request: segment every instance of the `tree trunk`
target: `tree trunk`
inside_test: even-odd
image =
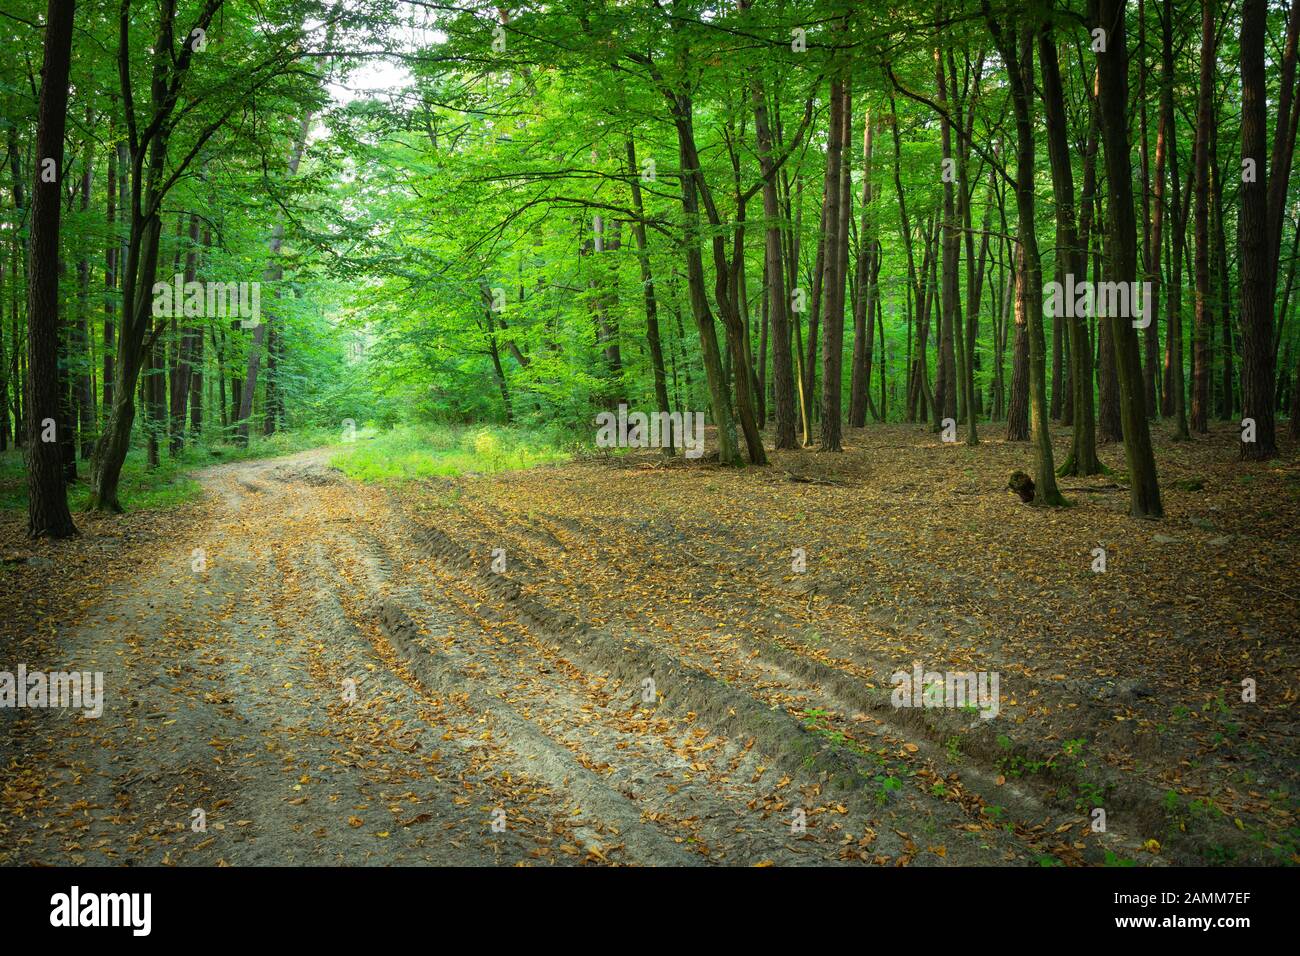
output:
[[[1128,53],[1126,44],[1124,0],[1091,0],[1092,21],[1107,30],[1107,50],[1098,56],[1099,110],[1109,189],[1107,220],[1109,239],[1107,244],[1109,281],[1132,283],[1137,276],[1137,245],[1132,188],[1132,174],[1127,115],[1128,103]],[[1130,511],[1135,517],[1160,518],[1163,513],[1155,463],[1146,416],[1139,339],[1132,321],[1121,318],[1101,319],[1112,324],[1125,451],[1130,487]]]
[[[1015,28],[996,22],[989,12],[988,0],[984,0],[984,10],[1008,72],[1017,133],[1017,163],[1016,192],[1018,216],[1017,234],[1022,254],[1021,278],[1017,285],[1017,312],[1023,312],[1028,346],[1028,397],[1030,432],[1035,452],[1034,505],[1053,506],[1065,504],[1056,484],[1046,395],[1041,260],[1036,236],[1034,170],[1035,164],[1034,128],[1029,91],[1032,85],[1035,25],[1017,20]],[[1017,326],[1023,319],[1017,314]]]
[[[74,13],[74,0],[48,0],[41,85],[39,93],[35,172],[29,234],[28,332],[28,373],[26,387],[27,427],[26,462],[28,477],[28,536],[63,538],[77,534],[67,503],[59,442],[46,440],[46,423],[59,418],[58,361],[59,322],[59,240],[65,129]],[[46,181],[46,161],[51,159],[55,175]]]
[[[183,449],[185,428],[189,398],[191,393],[195,329],[191,323],[197,321],[197,317],[185,316],[180,328],[180,339],[177,349],[175,367],[170,381],[169,410],[169,452],[172,457],[177,457]],[[184,280],[186,284],[196,281],[199,232],[199,221],[195,214],[189,216],[188,245],[185,256]],[[184,309],[174,309],[180,319]]]
[[[1007,411],[1007,441],[1028,441],[1030,436],[1029,417],[1029,347],[1026,312],[1027,293],[1023,288],[1026,278],[1022,246],[1016,243],[1017,260],[1014,272],[1014,293],[1012,297],[1015,329],[1009,403]]]
[[[10,442],[9,391],[9,370],[5,337],[4,306],[5,302],[4,298],[5,290],[4,285],[5,273],[4,264],[0,261],[0,452],[7,451]]]
[[[108,239],[105,248],[105,286],[103,328],[104,351],[102,379],[103,383],[103,406],[105,417],[114,404],[113,395],[115,336],[115,310],[114,293],[117,287],[117,269],[119,244],[116,218],[117,210],[118,166],[119,154],[126,148],[120,144],[108,151],[106,218]],[[114,136],[115,122],[115,98],[110,98],[113,105],[110,109],[110,137]]]
[[[768,119],[766,101],[761,81],[755,80],[751,94],[760,167],[765,225],[765,270],[768,286],[767,300],[771,327],[770,344],[772,355],[772,388],[774,412],[774,441],[776,449],[793,449],[799,446],[796,431],[796,402],[794,372],[791,352],[790,303],[785,283],[782,256],[782,220],[776,181],[772,173],[774,144]]]
[[[87,256],[83,253],[77,260],[77,318],[72,353],[74,364],[75,393],[79,419],[78,424],[79,452],[83,460],[90,458],[93,448],[93,437],[96,426],[95,392],[93,384],[92,371],[94,364],[90,333],[90,264]],[[80,187],[80,210],[84,215],[89,212],[93,174],[93,140],[88,138],[83,153],[83,166]],[[87,128],[93,128],[94,114],[87,106],[86,113]]]
[[[937,424],[940,417],[957,421],[959,417],[958,398],[958,382],[955,347],[955,327],[960,307],[958,274],[961,234],[958,227],[954,190],[955,175],[943,175],[943,189],[940,291],[941,309],[938,366],[935,394]],[[948,113],[947,85],[941,54],[936,50],[936,82],[941,104],[940,127],[943,166],[955,172],[956,159],[953,155],[951,129]]]
[[[1273,322],[1275,269],[1269,258],[1271,248],[1268,170],[1265,163],[1268,137],[1266,55],[1267,0],[1242,0],[1240,58],[1242,103],[1241,124],[1241,154],[1243,162],[1253,163],[1255,175],[1242,177],[1238,230],[1242,344],[1241,389],[1243,419],[1253,423],[1253,441],[1246,441],[1248,429],[1244,428],[1239,456],[1244,460],[1266,460],[1275,457]]]
[[[1163,194],[1163,125],[1157,133],[1155,207],[1152,211],[1152,188],[1148,138],[1147,59],[1145,0],[1139,0],[1138,8],[1139,30],[1138,99],[1140,114],[1140,137],[1139,148],[1142,185],[1143,233],[1143,278],[1150,283],[1151,321],[1143,331],[1144,363],[1144,397],[1148,419],[1158,414],[1159,350],[1158,329],[1159,325],[1158,290],[1160,272],[1161,222]]]
[[[670,412],[655,290],[651,270],[644,219],[644,212],[634,140],[628,136],[626,143],[630,186],[636,218],[632,225],[636,245],[645,305],[647,332],[647,342],[650,352],[657,411]],[[674,437],[670,432],[663,453],[671,455],[674,450]]]
[[[863,427],[866,422],[867,408],[871,382],[871,358],[874,328],[874,284],[871,280],[874,270],[877,243],[872,229],[871,206],[873,199],[871,168],[873,149],[873,122],[869,111],[864,122],[864,138],[863,151],[864,169],[859,234],[859,250],[854,279],[856,293],[853,311],[854,317],[854,335],[850,382],[850,399],[849,422],[850,427]]]
[[[1066,137],[1065,107],[1057,51],[1051,30],[1044,26],[1039,35],[1041,84],[1056,210],[1057,258],[1067,279],[1082,280],[1087,268],[1087,248],[1081,241],[1076,225],[1072,157]],[[1072,449],[1059,470],[1060,475],[1088,475],[1101,473],[1102,468],[1096,454],[1093,399],[1091,354],[1084,316],[1069,308],[1070,407],[1072,430]],[[1085,176],[1085,201],[1091,210],[1097,136],[1097,119],[1095,109],[1091,117]]]
[[[845,289],[844,269],[847,258],[847,220],[843,200],[842,170],[846,127],[851,126],[850,95],[847,83],[841,79],[833,79],[830,88],[831,102],[824,187],[826,195],[826,251],[823,277],[825,310],[822,364],[821,426],[820,451],[841,451],[841,399]]]
[[[1211,0],[1201,0],[1202,25],[1200,77],[1194,157],[1195,173],[1194,217],[1195,269],[1195,308],[1193,358],[1193,382],[1190,427],[1202,435],[1208,432],[1211,368],[1209,350],[1212,321],[1210,295],[1210,247],[1209,242],[1210,142],[1217,47],[1215,29],[1214,5]]]
[[[1181,179],[1179,171],[1173,93],[1175,80],[1173,28],[1175,14],[1171,0],[1166,0],[1162,18],[1162,53],[1164,77],[1162,92],[1162,121],[1167,137],[1168,165],[1171,189],[1170,219],[1171,223],[1171,264],[1168,300],[1168,320],[1166,330],[1164,390],[1161,413],[1174,419],[1174,440],[1184,440],[1190,437],[1186,414],[1182,319],[1182,268],[1186,238],[1186,216],[1181,197]]]
[[[190,354],[190,418],[191,440],[198,441],[202,430],[205,350],[204,323],[200,322],[192,328],[192,344]],[[203,248],[208,251],[211,246],[211,229],[205,226],[203,234]]]
[[[683,173],[679,180],[686,223],[686,239],[684,246],[687,269],[687,289],[692,312],[698,331],[713,420],[717,426],[720,464],[730,466],[741,465],[734,421],[732,417],[713,316],[708,302],[700,243],[700,221],[699,202],[687,133],[681,126],[687,121],[679,113],[688,107],[677,94],[670,94],[678,136],[679,159]]]

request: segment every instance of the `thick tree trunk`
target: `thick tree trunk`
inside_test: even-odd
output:
[[[38,104],[35,175],[30,222],[28,304],[28,373],[26,387],[27,427],[26,460],[28,479],[28,535],[67,538],[77,533],[67,503],[59,442],[47,440],[47,422],[59,420],[58,361],[59,323],[59,241],[65,129],[74,13],[73,0],[48,0],[41,85]],[[49,159],[56,174],[48,180],[44,174]]]

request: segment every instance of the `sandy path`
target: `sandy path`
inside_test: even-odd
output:
[[[778,759],[790,718],[672,658],[657,662],[628,647],[625,668],[608,666],[611,635],[568,636],[543,614],[521,624],[518,595],[417,529],[381,492],[353,485],[328,468],[328,450],[316,450],[281,459],[216,466],[197,475],[208,493],[201,521],[142,565],[133,584],[111,587],[80,626],[59,638],[67,667],[106,673],[105,714],[95,721],[59,711],[9,712],[13,762],[4,800],[11,863],[206,864],[621,862],[642,864],[891,862],[925,852],[911,830],[955,826],[951,804],[910,794],[886,807],[845,807],[810,760]],[[647,703],[641,670],[660,682],[701,683],[692,696],[725,704],[718,727],[689,710]],[[1027,851],[1016,839],[997,830],[975,833],[958,859],[1024,860]],[[775,735],[755,734],[752,710]]]

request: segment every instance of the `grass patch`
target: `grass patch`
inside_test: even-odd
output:
[[[278,433],[268,438],[253,437],[248,447],[224,444],[187,446],[178,458],[171,458],[164,451],[160,465],[153,469],[148,468],[146,448],[132,447],[124,464],[119,487],[119,497],[125,510],[154,510],[170,508],[197,499],[201,492],[200,484],[188,475],[191,471],[226,462],[274,457],[338,442],[338,430],[307,429],[301,431]],[[0,510],[26,511],[27,506],[26,468],[21,449],[0,453]],[[79,481],[69,489],[69,505],[75,511],[86,511],[90,497],[89,476],[91,463],[78,461]]]
[[[570,456],[553,440],[523,430],[501,427],[400,426],[378,434],[366,428],[358,433],[355,445],[334,455],[330,463],[354,480],[376,483],[397,483],[435,477],[449,477],[469,473],[491,473],[522,469],[565,460]]]

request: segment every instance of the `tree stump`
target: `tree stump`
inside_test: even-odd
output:
[[[1032,502],[1034,498],[1035,488],[1034,480],[1025,472],[1017,470],[1011,474],[1007,487],[1017,493],[1023,502]]]

